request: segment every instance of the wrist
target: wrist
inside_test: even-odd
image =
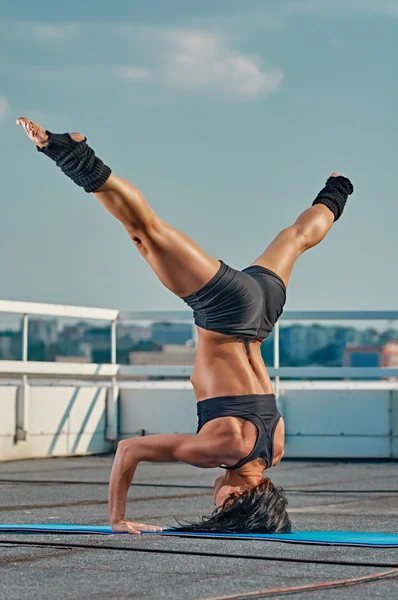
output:
[[[110,524],[113,525],[117,524],[126,520],[125,517],[117,516],[110,516],[109,519]]]

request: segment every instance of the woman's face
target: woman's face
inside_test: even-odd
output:
[[[239,495],[242,491],[242,486],[235,486],[227,485],[223,484],[224,478],[223,474],[222,476],[217,477],[214,483],[214,495],[213,497],[215,506],[221,507],[226,499],[232,494]]]

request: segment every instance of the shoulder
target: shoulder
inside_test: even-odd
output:
[[[203,433],[199,435],[193,436],[186,440],[178,449],[178,459],[189,464],[205,468],[214,468],[218,467],[222,464],[235,464],[240,458],[241,448],[234,445],[229,438],[225,436],[216,436]]]

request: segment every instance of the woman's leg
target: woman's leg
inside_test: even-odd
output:
[[[174,293],[181,297],[187,296],[197,291],[207,283],[216,273],[220,266],[220,262],[206,254],[198,245],[185,235],[163,221],[156,215],[141,192],[131,183],[112,174],[103,186],[96,191],[95,195],[107,210],[123,224],[129,236],[164,285]]]
[[[163,284],[174,293],[181,297],[187,296],[199,290],[217,273],[221,263],[207,254],[189,238],[161,220],[154,212],[141,192],[131,183],[112,174],[108,177],[110,169],[103,178],[104,183],[93,192],[107,210],[122,223],[128,234]],[[47,151],[49,137],[44,129],[24,117],[16,122],[23,127],[31,140],[54,160],[60,160],[56,155],[57,148],[51,145],[53,139],[59,138],[60,154],[61,158],[68,153],[68,147],[71,146],[71,152],[84,141],[84,136],[79,133],[73,133],[68,136],[50,136],[50,145]],[[68,154],[64,162],[67,168],[72,169]],[[80,165],[78,160],[77,166],[73,172],[75,174]],[[82,176],[91,175],[86,172]],[[101,172],[101,166],[96,168]],[[79,185],[83,185],[80,180]]]
[[[298,257],[304,252],[321,242],[331,228],[336,218],[336,213],[332,212],[332,209],[322,203],[317,203],[306,210],[300,215],[293,225],[281,231],[266,249],[251,265],[261,265],[273,271],[280,276],[287,286],[293,266]],[[338,173],[333,173],[331,177],[338,177]]]
[[[287,286],[293,266],[298,257],[305,251],[322,241],[330,229],[334,222],[334,217],[332,212],[324,205],[315,205],[302,213],[293,225],[281,231],[261,255],[261,256],[251,264],[264,266],[279,275]]]

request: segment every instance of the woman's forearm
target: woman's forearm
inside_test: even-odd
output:
[[[126,506],[128,491],[137,467],[140,461],[139,454],[134,452],[134,440],[127,440],[119,443],[115,457],[110,478],[108,501],[109,517],[111,523],[116,523],[126,518]]]
[[[219,462],[214,463],[214,450],[211,443],[205,437],[191,436],[183,434],[158,434],[126,440],[119,442],[110,478],[109,493],[109,517],[112,525],[126,518],[126,510],[127,494],[137,467],[141,461],[162,462],[175,462],[181,460],[190,464],[203,464],[206,458],[206,453],[211,452],[212,460],[211,466],[217,466]]]

